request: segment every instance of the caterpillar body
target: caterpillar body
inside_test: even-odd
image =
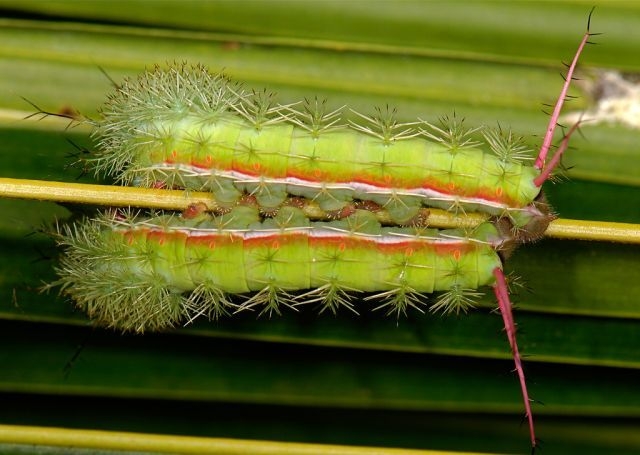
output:
[[[484,286],[493,286],[513,354],[522,392],[533,447],[536,443],[529,398],[515,335],[515,328],[500,253],[513,240],[500,233],[495,224],[486,222],[469,231],[460,230],[439,230],[420,227],[381,227],[372,211],[359,210],[344,219],[327,222],[312,222],[296,207],[285,206],[272,218],[262,219],[257,207],[239,205],[226,214],[213,217],[199,209],[185,211],[181,216],[171,215],[140,217],[118,211],[105,213],[102,217],[65,227],[57,241],[66,249],[58,269],[59,280],[50,286],[59,286],[97,323],[126,331],[160,330],[203,315],[214,317],[242,310],[259,309],[261,313],[279,313],[283,306],[293,308],[306,303],[334,312],[340,307],[355,311],[352,296],[365,293],[364,301],[376,301],[375,308],[400,316],[410,308],[421,311],[431,293],[441,293],[430,309],[434,311],[467,311],[481,294],[477,289]]]
[[[428,293],[443,292],[432,308],[460,311],[472,304],[478,287],[494,284],[493,269],[502,267],[498,250],[505,242],[493,224],[485,223],[469,232],[420,228],[381,227],[372,212],[359,210],[345,219],[328,222],[310,222],[298,208],[284,206],[275,217],[261,221],[257,207],[239,206],[227,214],[215,217],[201,213],[192,217],[165,215],[148,218],[124,216],[119,212],[68,229],[61,243],[67,248],[58,271],[62,289],[99,322],[119,329],[140,331],[162,329],[199,314],[219,315],[232,311],[262,306],[261,312],[280,312],[281,307],[313,302],[334,312],[341,305],[353,310],[350,296],[356,293],[369,293],[368,300],[376,300],[391,313],[402,314],[410,307],[420,308]],[[236,303],[230,295],[256,293]]]
[[[551,218],[541,195],[541,185],[552,170],[530,162],[530,152],[513,133],[485,128],[482,141],[470,138],[478,129],[468,130],[455,116],[436,126],[424,121],[402,124],[396,122],[393,112],[379,110],[376,116],[355,115],[362,121],[342,122],[340,110],[327,112],[323,102],[305,102],[302,109],[276,104],[272,97],[263,92],[246,94],[223,75],[210,73],[205,67],[181,64],[164,69],[158,67],[118,86],[101,110],[103,117],[93,134],[99,138],[97,157],[92,160],[96,170],[116,177],[121,183],[152,187],[171,187],[211,191],[220,207],[232,208],[247,192],[255,197],[265,213],[275,212],[289,195],[314,199],[324,211],[347,214],[353,201],[371,201],[384,207],[397,224],[411,224],[424,206],[473,212],[479,211],[510,220],[516,233],[522,231],[525,238],[539,238]]]

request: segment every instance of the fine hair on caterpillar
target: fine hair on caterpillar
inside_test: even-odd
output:
[[[411,308],[420,309],[429,301],[433,311],[458,312],[470,308],[484,285],[494,289],[520,380],[533,448],[537,445],[502,262],[516,244],[539,239],[553,217],[540,188],[558,166],[577,123],[564,136],[552,157],[547,160],[556,124],[579,56],[590,35],[588,29],[574,58],[537,157],[532,159],[519,137],[503,129],[468,129],[455,114],[435,124],[422,120],[398,123],[393,109],[378,109],[373,116],[352,112],[353,120],[343,120],[343,110],[330,110],[318,99],[282,106],[267,92],[250,92],[199,65],[174,64],[166,68],[157,67],[115,87],[97,121],[91,120],[99,148],[89,161],[98,173],[113,176],[122,184],[209,191],[223,214],[213,217],[193,207],[182,215],[133,216],[118,211],[65,228],[59,240],[65,250],[56,284],[99,324],[132,331],[160,330],[203,315],[213,318],[249,309],[269,315],[305,304],[317,305],[321,311],[358,310],[354,296],[397,317]],[[424,207],[489,214],[495,219],[472,230],[437,231],[425,228]],[[291,201],[299,198],[314,201],[336,220],[312,223]],[[378,206],[387,210],[396,226],[383,228],[372,213]],[[247,199],[257,202],[258,208],[244,205]]]

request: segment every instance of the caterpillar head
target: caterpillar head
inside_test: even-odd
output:
[[[536,216],[532,217],[528,224],[520,229],[516,229],[515,237],[519,243],[529,243],[539,240],[547,229],[551,221],[557,218],[546,198],[545,194],[541,191],[540,193],[529,207],[537,212]]]
[[[534,242],[542,238],[551,221],[557,218],[547,201],[545,194],[541,191],[535,201],[524,209],[533,213],[527,224],[521,227],[516,226],[508,216],[500,217],[495,220],[495,225],[503,241],[499,252],[502,259],[506,260],[512,255],[517,246],[526,243]]]

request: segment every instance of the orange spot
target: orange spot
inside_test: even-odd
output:
[[[275,240],[274,240],[271,245],[271,248],[278,250],[280,248],[280,244],[279,241]]]
[[[503,188],[501,187],[497,187],[495,191],[495,193],[497,197],[501,197],[503,194]]]
[[[456,186],[454,182],[449,182],[447,185],[447,189],[448,187],[449,191],[453,192],[455,190]]]
[[[354,201],[354,205],[353,203],[355,209],[360,209],[369,211],[374,212],[380,211],[382,208],[380,205],[375,202],[362,200],[363,201],[357,200],[359,201]]]
[[[347,204],[346,206],[341,209],[338,216],[340,219],[345,218],[353,214],[356,210],[352,204]]]
[[[183,219],[192,219],[206,212],[207,206],[203,203],[198,203],[196,204],[192,204],[187,207],[182,213]]]
[[[216,248],[216,244],[215,240],[211,240],[208,244],[209,245],[207,245],[210,250],[214,250]]]
[[[322,175],[322,171],[319,169],[315,169],[313,172],[313,176],[317,179],[319,179]]]
[[[257,207],[258,205],[256,196],[248,194],[243,194],[240,198],[238,202],[238,205],[244,205],[248,206]]]
[[[407,257],[411,257],[414,253],[414,252],[413,248],[409,248],[411,247],[405,249],[405,256]]]
[[[346,250],[346,244],[343,242],[341,242],[338,247],[341,252],[342,252]]]
[[[383,179],[385,183],[390,184],[392,180],[392,176],[387,174],[388,175],[384,175]]]
[[[175,160],[177,158],[178,154],[177,150],[174,149],[171,153],[171,158]]]
[[[205,164],[209,166],[212,164],[213,160],[212,156],[208,155],[207,155],[205,159]]]
[[[462,255],[460,250],[457,249],[452,252],[452,254],[453,258],[457,261],[459,261]]]
[[[261,168],[261,164],[259,163],[254,163],[253,162],[252,167],[254,171],[259,171]]]

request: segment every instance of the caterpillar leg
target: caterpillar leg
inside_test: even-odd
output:
[[[508,293],[508,290],[504,273],[501,268],[497,267],[492,271],[497,283],[493,286],[503,320],[508,339],[514,358],[515,367],[519,380],[523,397],[526,415],[528,422],[532,447],[532,453],[534,452],[537,444],[534,427],[533,417],[531,409],[530,401],[520,354],[517,346],[515,324],[511,308],[512,306]]]

